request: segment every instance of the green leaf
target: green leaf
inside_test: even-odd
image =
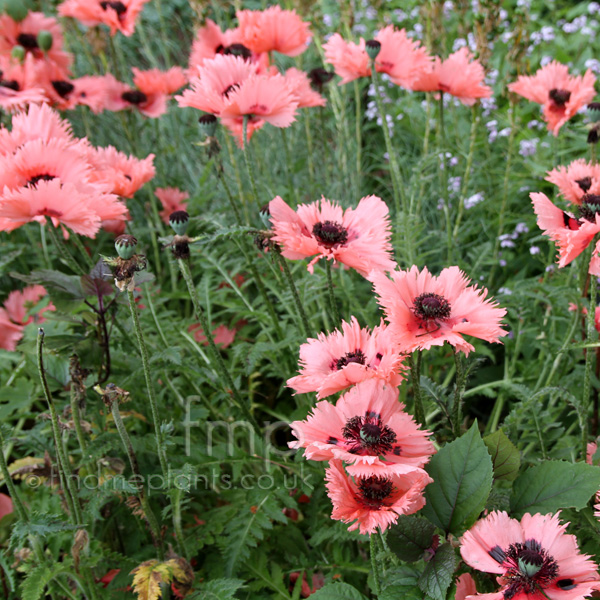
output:
[[[387,541],[390,548],[401,560],[408,562],[413,562],[422,558],[425,551],[431,546],[433,534],[435,529],[434,525],[424,519],[414,516],[401,516],[398,520],[397,524],[392,527],[388,534]]]
[[[347,583],[340,582],[338,583],[332,583],[325,586],[313,594],[311,594],[311,600],[366,600],[365,596],[355,588]]]
[[[447,532],[458,534],[472,525],[484,507],[492,487],[492,461],[475,422],[471,428],[461,437],[443,447],[431,460],[426,469],[435,482],[427,486],[425,493],[426,505],[422,512],[432,523]]]
[[[518,475],[520,466],[520,455],[518,450],[507,437],[501,429],[485,437],[483,440],[492,458],[494,475],[495,480],[514,481]]]
[[[39,600],[43,593],[46,586],[52,578],[53,574],[47,566],[43,565],[35,568],[31,571],[21,585],[21,600]]]
[[[401,566],[386,571],[385,575],[382,579],[381,584],[381,593],[377,600],[423,600],[423,594],[417,584],[417,577],[418,573],[407,566]]]
[[[221,578],[206,582],[201,589],[190,596],[190,600],[234,600],[235,594],[244,584],[243,580],[228,578]]]
[[[427,595],[435,600],[445,600],[447,591],[451,584],[453,579],[453,575],[456,565],[456,559],[454,550],[448,542],[439,547],[439,548],[430,562],[428,562],[419,580],[419,587]]]
[[[31,284],[40,284],[45,286],[65,293],[72,297],[81,299],[86,298],[81,286],[80,278],[76,276],[70,276],[58,271],[44,269],[32,271],[29,275],[24,275],[14,272],[9,273],[11,277],[24,281]]]
[[[586,506],[590,498],[600,487],[600,467],[590,465],[583,463],[571,463],[564,461],[546,461],[529,469],[520,475],[514,484],[510,501],[511,513],[516,517],[520,517],[527,512],[532,514],[554,512],[563,508],[572,508],[581,509]]]

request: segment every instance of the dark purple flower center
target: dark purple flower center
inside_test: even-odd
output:
[[[66,98],[74,89],[74,85],[67,81],[61,80],[51,82],[54,89],[61,97]]]
[[[311,70],[308,74],[312,87],[319,92],[321,92],[324,85],[330,82],[333,78],[334,72],[321,68],[316,68]]]
[[[33,177],[27,182],[29,186],[35,187],[39,181],[50,181],[56,178],[55,177],[55,176],[47,174],[41,174]]]
[[[587,193],[591,187],[592,181],[591,177],[587,176],[587,177],[582,178],[575,181],[583,192]]]
[[[533,594],[550,586],[556,579],[558,575],[558,565],[556,561],[536,540],[531,539],[521,543],[511,544],[505,552],[497,545],[489,551],[490,556],[507,569],[503,576],[506,586],[503,595],[506,600],[510,600],[519,594]],[[573,580],[569,579],[558,580],[557,585],[563,589],[573,589],[575,585]]]
[[[127,11],[127,7],[122,2],[118,1],[101,1],[100,4],[101,8],[106,11],[109,8],[113,9],[117,14],[120,19]]]
[[[443,296],[433,293],[424,293],[414,299],[413,306],[413,311],[416,316],[426,321],[434,321],[445,320],[449,318],[451,313],[451,307],[449,302]]]
[[[221,53],[225,55],[230,55],[242,57],[245,60],[249,60],[252,56],[252,51],[241,43],[234,43],[229,46],[223,47],[221,45],[220,49],[217,49],[217,53]]]
[[[366,357],[360,349],[353,352],[346,353],[344,356],[337,360],[335,365],[337,370],[339,370],[351,363],[355,363],[359,364],[364,365],[366,361]]]
[[[383,424],[379,414],[372,412],[368,412],[363,416],[356,416],[349,419],[344,428],[342,434],[344,438],[350,445],[348,451],[355,454],[384,455],[393,451],[394,445],[397,439],[396,433],[388,426]]]
[[[326,220],[326,221],[316,223],[313,227],[312,233],[319,243],[328,248],[332,248],[335,246],[345,244],[348,240],[348,231],[340,224],[336,222]]]
[[[19,91],[20,89],[19,83],[15,80],[6,80],[2,79],[1,81],[0,79],[0,86],[11,89],[15,91]]]
[[[240,83],[235,83],[230,85],[222,92],[222,96],[223,96],[228,99],[229,98],[229,94],[236,90],[240,87]]]
[[[122,94],[122,99],[131,104],[139,105],[147,102],[148,98],[146,94],[138,90],[130,90]]]
[[[27,50],[34,50],[39,48],[36,35],[27,33],[22,33],[17,36],[17,43]]]
[[[360,479],[358,486],[360,494],[360,500],[370,508],[374,509],[378,509],[384,504],[384,500],[390,496],[394,489],[392,481],[389,478],[373,476],[374,477],[364,478]]]
[[[594,194],[586,194],[582,198],[582,202],[579,208],[580,216],[588,221],[595,222],[597,213],[600,213],[600,195]]]
[[[554,103],[556,105],[560,107],[564,106],[569,100],[571,96],[571,92],[567,90],[554,88],[549,91],[549,97]]]

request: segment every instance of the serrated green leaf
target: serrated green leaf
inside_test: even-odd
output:
[[[425,550],[431,546],[432,539],[435,528],[433,524],[424,519],[414,516],[400,516],[395,525],[388,531],[387,542],[391,550],[402,560],[408,562],[413,562],[422,558]]]
[[[201,589],[190,596],[190,600],[232,600],[235,598],[234,594],[244,585],[244,581],[238,579],[226,578],[221,578],[210,581],[203,584]]]
[[[43,565],[35,568],[31,571],[21,585],[21,600],[39,600],[43,593],[46,586],[52,578],[53,574],[47,566]]]
[[[439,547],[431,561],[427,563],[424,571],[419,579],[419,586],[422,591],[434,600],[445,600],[447,591],[451,584],[453,579],[453,575],[456,565],[456,558],[454,550],[448,542]]]
[[[347,583],[340,582],[338,583],[332,583],[325,586],[311,595],[311,600],[366,600],[365,596],[355,588]]]
[[[410,567],[406,566],[400,566],[387,571],[381,581],[381,592],[377,600],[423,600],[423,594],[417,585],[418,573]]]
[[[518,475],[520,466],[520,454],[518,450],[507,437],[501,429],[485,437],[483,440],[492,458],[494,478],[498,480],[514,481]]]
[[[600,467],[590,465],[583,463],[571,463],[564,461],[546,461],[529,469],[520,475],[514,484],[510,500],[511,512],[515,517],[520,517],[527,512],[532,514],[554,512],[563,508],[572,508],[581,509],[586,506],[592,495],[597,492],[600,487]]]
[[[477,428],[477,421],[471,428],[461,437],[443,447],[431,460],[426,469],[434,481],[425,489],[426,503],[422,513],[434,524],[447,532],[459,534],[473,524],[484,507],[491,490],[493,469],[491,458]]]

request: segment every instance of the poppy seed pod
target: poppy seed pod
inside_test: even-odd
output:
[[[53,39],[52,35],[49,31],[45,30],[41,30],[38,34],[36,39],[38,46],[42,51],[47,52],[52,48],[53,43]]]
[[[180,210],[172,213],[169,217],[169,222],[171,226],[177,235],[182,236],[186,233],[189,222],[189,216],[187,212]]]
[[[130,235],[125,234],[118,236],[115,240],[115,248],[120,258],[124,260],[130,260],[135,253],[137,243],[137,239]]]
[[[212,114],[205,114],[200,117],[198,121],[200,130],[207,137],[212,137],[215,135],[217,124],[217,118]]]
[[[379,54],[381,50],[381,43],[376,40],[368,40],[366,43],[365,48],[368,55],[371,60],[375,60]]]

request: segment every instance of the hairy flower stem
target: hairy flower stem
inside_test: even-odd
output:
[[[412,355],[407,356],[410,368],[413,391],[414,403],[415,419],[419,425],[426,427],[426,418],[422,400],[422,396],[420,382],[420,378],[422,359],[422,350],[416,350],[416,360],[415,362]]]
[[[178,546],[180,555],[187,559],[187,553],[183,534],[181,512],[181,508],[182,490],[176,486],[171,492],[171,503],[173,511],[173,523],[176,541]]]
[[[595,354],[592,348],[588,347],[585,354],[585,364],[583,394],[582,401],[585,418],[582,429],[582,455],[585,459],[587,448],[589,426],[587,416],[589,410],[591,390],[591,377]],[[595,316],[595,311],[597,304],[596,293],[597,295],[597,277],[591,274],[589,288],[589,300],[588,311],[586,319],[586,341],[588,345],[592,344],[596,341]]]
[[[465,207],[465,198],[468,188],[471,172],[477,135],[477,128],[479,121],[479,117],[477,105],[472,106],[472,119],[468,155],[465,170],[462,181],[461,194],[453,232],[453,247],[456,243]],[[452,255],[449,262],[452,263]]]
[[[51,223],[48,223],[47,230],[50,238],[64,261],[71,269],[75,273],[79,275],[84,275],[85,271],[77,262],[71,254],[64,243],[59,240],[55,229]]]
[[[254,198],[259,210],[261,207],[261,203],[258,194],[251,157],[249,155],[247,133],[247,131],[249,116],[245,115],[243,118],[243,153],[246,166],[251,185]]]
[[[309,322],[292,275],[286,260],[282,255],[279,247],[274,246],[273,249],[274,254],[279,262],[281,266],[295,303],[297,311],[302,323],[306,337],[310,337],[311,334]]]
[[[140,471],[138,461],[129,436],[121,417],[118,398],[113,398],[111,406],[111,411],[113,416],[114,422],[127,454],[131,469],[133,473],[140,482],[146,481]],[[144,486],[141,482],[138,495],[145,518],[148,524],[153,541],[159,555],[159,559],[162,561],[164,557],[164,553],[160,531],[160,526],[149,503]]]
[[[87,453],[87,445],[81,422],[81,415],[79,403],[80,398],[72,387],[70,397],[71,414],[75,429],[78,442],[82,455],[82,463],[85,464]]]
[[[88,268],[91,269],[94,267],[94,262],[81,240],[79,235],[74,234],[70,237],[76,247],[80,255],[83,256],[85,262]]]
[[[233,400],[236,406],[242,411],[246,418],[258,432],[258,425],[248,406],[241,398],[231,375],[215,343],[209,323],[205,313],[200,304],[197,295],[196,290],[188,263],[182,259],[178,259],[179,267],[186,282],[196,315],[200,322],[204,334],[208,342],[212,354],[217,366],[220,377],[227,393]]]
[[[356,185],[357,193],[360,197],[362,168],[362,113],[360,89],[358,79],[354,79],[355,112],[355,128],[356,150]]]
[[[447,240],[447,258],[448,264],[451,264],[453,247],[453,241],[451,225],[448,183],[448,165],[446,161],[446,144],[444,114],[444,93],[440,91],[440,96],[438,104],[439,111],[438,126],[438,152],[440,156],[440,171],[443,205],[443,210],[445,217]]]
[[[465,385],[465,371],[463,367],[461,357],[459,352],[454,352],[454,357],[456,369],[455,391],[452,409],[452,422],[453,432],[456,438],[460,437],[461,433],[462,406],[462,401]]]
[[[284,148],[285,164],[285,169],[288,185],[289,193],[294,195],[297,204],[299,202],[298,188],[294,186],[291,167],[292,161],[290,154],[288,141],[285,129],[284,128],[280,128],[283,150]]]
[[[160,430],[158,407],[154,389],[154,385],[151,378],[148,353],[140,324],[134,297],[133,292],[127,289],[130,312],[140,351],[148,396],[148,399],[150,404],[159,461],[163,477],[168,481],[168,470],[167,466],[166,455]]]
[[[336,323],[340,324],[341,319],[337,303],[335,297],[333,284],[332,273],[332,269],[331,262],[325,258],[328,285],[329,297],[333,317]]]
[[[377,533],[370,533],[370,554],[372,575],[374,590],[373,590],[376,596],[379,596],[380,592],[379,565],[377,559],[378,548],[377,547],[376,539]]]
[[[310,120],[310,111],[306,111],[304,120],[305,126],[305,132],[307,147],[308,173],[309,172],[310,188],[311,196],[314,191],[315,176],[315,172],[313,154],[313,147],[311,127]]]

